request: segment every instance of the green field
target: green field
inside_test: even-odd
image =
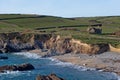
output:
[[[120,16],[113,16],[95,17],[82,17],[70,18],[66,18],[51,16],[39,15],[21,14],[0,14],[0,33],[16,32],[20,32],[37,33],[41,33],[39,34],[48,33],[57,34],[62,36],[65,37],[73,37],[73,38],[82,40],[83,42],[92,43],[109,43],[117,47],[120,43],[120,38],[117,36],[115,36],[107,35],[120,30]],[[100,35],[94,34],[90,34],[87,32],[86,31],[88,27],[93,24],[99,24],[99,23],[103,25],[102,28],[102,34]]]

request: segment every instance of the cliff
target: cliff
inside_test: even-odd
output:
[[[46,40],[50,39],[51,35],[52,34],[41,34],[43,35],[38,34],[26,33],[15,32],[13,33],[1,33],[0,36],[0,48],[1,52],[6,52],[4,53],[13,52],[17,52],[26,51],[33,50],[37,48],[42,49],[43,47],[42,42],[43,44]]]
[[[48,50],[49,48],[52,52],[53,53],[63,54],[68,53],[78,53],[76,54],[81,53],[82,53],[91,54],[89,55],[94,54],[99,54],[104,52],[109,51],[109,45],[107,44],[90,44],[82,43],[81,41],[70,38],[60,38],[60,36],[55,36],[57,37],[51,37],[50,40],[46,41],[45,45]]]
[[[58,35],[46,34],[39,34],[25,33],[16,32],[12,33],[1,33],[0,36],[0,48],[1,52],[6,52],[4,53],[13,52],[29,51],[31,50],[40,49],[41,51],[46,52],[45,56],[59,55],[69,53],[73,53],[77,54],[81,53],[85,53],[90,55],[94,54],[98,54],[108,51],[110,51],[110,47],[109,44],[88,44],[81,42],[81,41],[70,38],[62,38]]]

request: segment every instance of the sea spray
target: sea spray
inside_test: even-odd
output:
[[[21,52],[19,53],[15,53],[13,54],[18,55],[25,56],[26,58],[39,59],[41,58],[41,56],[35,53],[25,52]]]
[[[69,62],[63,62],[55,58],[50,58],[52,57],[48,58],[49,59],[53,62],[52,63],[51,65],[57,65],[63,67],[70,67],[78,70],[81,71],[93,70],[97,70],[94,68],[90,68],[86,67],[73,64]]]
[[[111,72],[112,75],[116,78],[118,78],[115,80],[120,80],[120,76],[118,74]]]

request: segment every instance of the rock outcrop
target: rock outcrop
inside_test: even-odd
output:
[[[43,49],[41,48],[43,48],[43,44],[41,43],[44,43],[46,40],[50,39],[51,35],[52,34],[41,34],[43,35],[38,34],[26,33],[14,32],[12,33],[1,33],[0,36],[0,51],[1,53],[16,52],[26,51],[33,50],[37,48]]]
[[[11,71],[22,71],[33,70],[34,68],[34,66],[32,64],[28,63],[24,64],[18,65],[10,65],[0,66],[0,72]]]
[[[0,56],[0,59],[8,59],[8,57],[6,56]]]
[[[65,80],[59,77],[55,75],[57,74],[51,74],[46,76],[42,75],[38,75],[36,78],[36,80]]]
[[[25,33],[16,32],[12,33],[1,33],[0,36],[0,51],[3,52],[7,53],[12,52],[31,51],[30,50],[40,49],[42,51],[46,52],[45,56],[49,56],[58,55],[69,53],[78,53],[95,54],[99,54],[104,52],[109,51],[109,45],[107,44],[88,44],[81,42],[81,41],[70,38],[62,38],[58,35],[46,34],[39,34]]]
[[[49,54],[52,55],[60,54],[71,53],[79,53],[94,54],[99,54],[104,52],[109,51],[109,44],[101,44],[103,43],[99,44],[88,44],[81,42],[81,41],[70,38],[66,38],[64,39],[60,38],[60,36],[55,37],[57,38],[53,37],[45,43],[45,48],[49,49],[54,54]]]
[[[87,29],[87,33],[88,32],[91,34],[101,34],[102,33],[102,29],[100,28],[91,27]]]

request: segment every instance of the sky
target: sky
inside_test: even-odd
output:
[[[120,15],[120,0],[0,0],[0,14],[31,14],[48,15],[64,17],[83,17],[100,16],[116,16]]]

